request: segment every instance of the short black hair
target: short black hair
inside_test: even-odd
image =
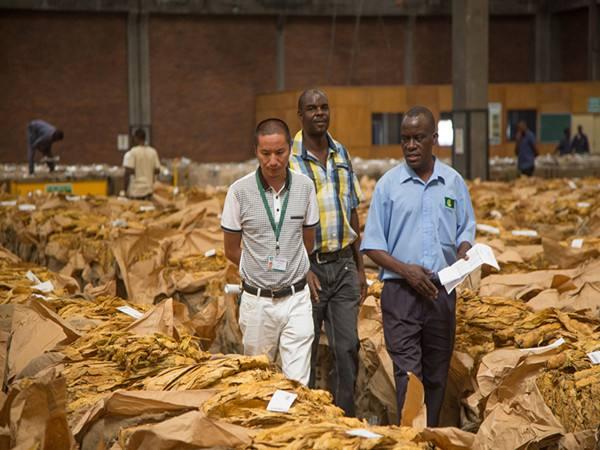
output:
[[[254,144],[256,148],[258,144],[258,140],[259,136],[278,134],[283,134],[289,147],[292,144],[291,135],[288,125],[282,120],[278,118],[268,118],[259,122],[256,127],[254,135]]]
[[[429,123],[431,127],[431,131],[435,133],[436,127],[436,122],[433,113],[427,108],[423,106],[414,106],[407,111],[404,115],[403,119],[409,117],[413,117],[424,116]]]
[[[134,137],[135,137],[141,140],[145,140],[146,138],[146,133],[144,129],[142,128],[137,128],[134,132]]]
[[[303,108],[305,101],[306,97],[311,94],[319,94],[327,98],[327,95],[321,89],[317,88],[310,88],[305,90],[301,93],[301,94],[298,99],[298,112],[301,112]]]

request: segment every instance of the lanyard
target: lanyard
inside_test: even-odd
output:
[[[278,224],[276,225],[272,212],[267,200],[264,188],[257,169],[256,174],[256,180],[263,204],[266,211],[272,228],[275,235],[276,243],[276,254],[279,254],[279,238],[281,231],[282,226],[284,221],[289,199],[289,193],[291,186],[291,176],[288,172],[288,180],[287,191],[286,196],[282,208]]]

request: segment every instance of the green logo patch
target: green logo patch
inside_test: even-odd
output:
[[[445,197],[444,203],[447,208],[449,208],[454,209],[455,207],[456,200],[449,197]]]

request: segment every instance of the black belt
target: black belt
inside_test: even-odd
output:
[[[276,298],[280,298],[289,296],[302,290],[306,285],[306,279],[303,279],[298,282],[290,286],[285,287],[277,290],[265,289],[260,288],[260,293],[260,297]],[[258,295],[259,288],[254,287],[249,285],[243,280],[242,285],[243,291],[250,293],[252,295]]]
[[[310,255],[310,260],[318,264],[324,264],[337,261],[343,258],[349,258],[353,257],[352,247],[348,246],[338,251],[322,253],[320,252],[315,252]]]

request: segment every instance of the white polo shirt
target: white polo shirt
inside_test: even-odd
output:
[[[264,183],[266,199],[277,224],[286,195],[290,195],[279,239],[279,257],[287,260],[287,269],[283,272],[268,270],[268,259],[276,254],[276,239],[258,188],[255,171],[234,182],[228,190],[222,215],[221,226],[226,232],[242,232],[242,251],[240,263],[240,276],[249,284],[259,288],[276,289],[292,285],[305,277],[311,265],[303,241],[303,228],[314,227],[319,223],[319,211],[313,182],[305,175],[289,170],[287,183],[278,193]]]

